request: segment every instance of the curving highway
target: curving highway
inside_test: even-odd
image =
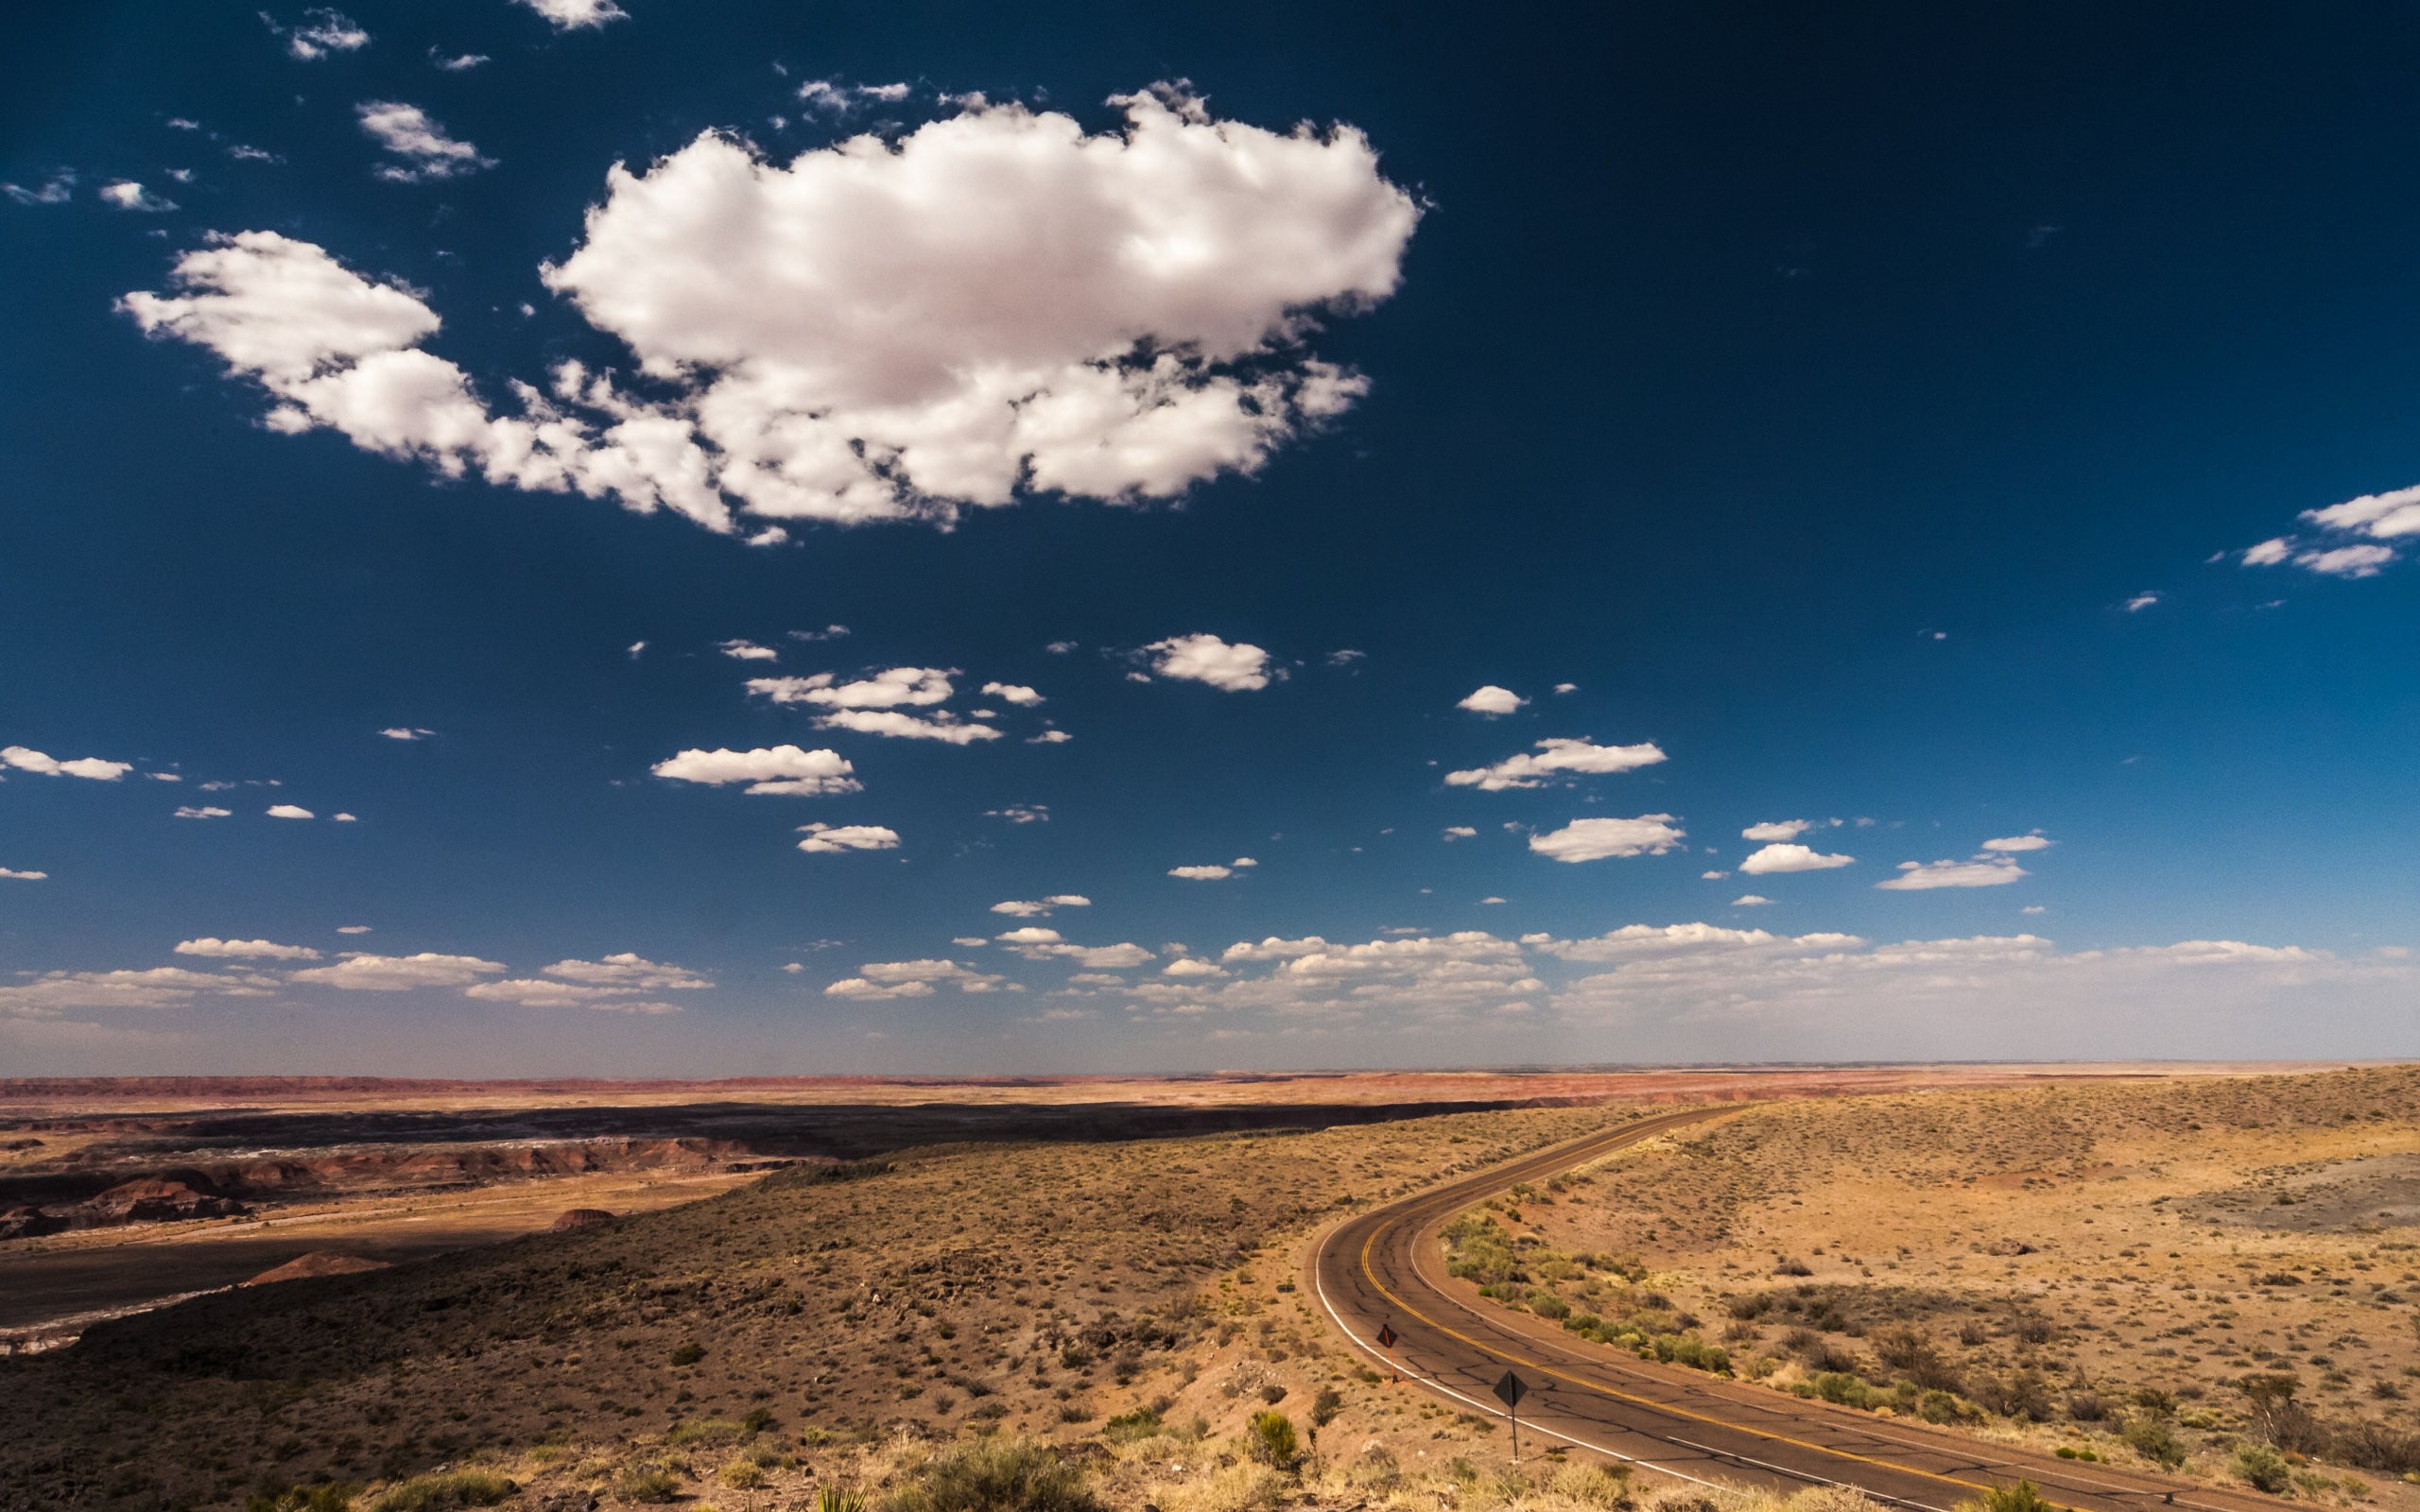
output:
[[[2143,1512],[2170,1505],[2204,1512],[2274,1512],[2279,1503],[2255,1494],[2019,1450],[1910,1421],[1851,1410],[1636,1358],[1627,1352],[1581,1340],[1545,1320],[1495,1306],[1445,1276],[1440,1228],[1469,1205],[1521,1181],[1537,1181],[1641,1141],[1729,1114],[1733,1109],[1704,1109],[1634,1120],[1345,1220],[1315,1246],[1305,1280],[1332,1323],[1379,1369],[1391,1359],[1378,1343],[1382,1327],[1396,1335],[1391,1358],[1409,1384],[1500,1421],[1505,1415],[1491,1387],[1510,1368],[1530,1390],[1519,1406],[1519,1435],[1525,1454],[1559,1442],[1687,1481],[1792,1490],[1814,1485],[1847,1486],[1906,1508],[1944,1512],[1990,1485],[2030,1479],[2053,1502],[2082,1512]]]

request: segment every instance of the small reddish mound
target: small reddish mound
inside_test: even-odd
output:
[[[326,1251],[315,1251],[305,1253],[286,1263],[256,1276],[240,1284],[251,1286],[315,1277],[347,1274],[390,1268],[389,1263],[364,1257]]]
[[[131,1180],[107,1190],[82,1205],[95,1216],[105,1221],[130,1222],[164,1221],[245,1214],[249,1210],[240,1202],[199,1190],[182,1180],[155,1177]]]
[[[592,1209],[574,1209],[562,1213],[550,1224],[551,1230],[560,1231],[607,1225],[614,1222],[614,1215],[605,1210]]]

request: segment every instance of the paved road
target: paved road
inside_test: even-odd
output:
[[[1516,1182],[1538,1180],[1630,1144],[1725,1114],[1703,1110],[1647,1118],[1496,1166],[1486,1172],[1347,1220],[1331,1231],[1314,1251],[1308,1280],[1327,1316],[1377,1367],[1387,1363],[1375,1341],[1382,1325],[1394,1331],[1393,1361],[1415,1386],[1501,1420],[1504,1415],[1490,1387],[1510,1367],[1531,1388],[1518,1415],[1526,1452],[1559,1441],[1692,1481],[1751,1485],[1787,1491],[1819,1484],[1845,1485],[1908,1508],[1943,1512],[1992,1484],[2029,1478],[2054,1503],[2084,1512],[2142,1512],[2169,1505],[2207,1512],[2274,1512],[2280,1504],[2257,1495],[2015,1450],[1910,1421],[1838,1408],[1691,1370],[1642,1362],[1627,1352],[1581,1340],[1542,1320],[1496,1307],[1445,1278],[1437,1230],[1464,1208]]]

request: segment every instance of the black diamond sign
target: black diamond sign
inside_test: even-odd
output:
[[[1382,1349],[1391,1349],[1398,1339],[1391,1325],[1383,1325],[1375,1337]]]
[[[1514,1374],[1509,1369],[1494,1386],[1494,1393],[1509,1411],[1514,1408],[1530,1388]]]

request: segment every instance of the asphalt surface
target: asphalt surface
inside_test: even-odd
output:
[[[1516,1414],[1523,1456],[1558,1445],[1580,1448],[1688,1481],[1792,1491],[1815,1485],[1843,1485],[1907,1508],[1944,1512],[1989,1486],[2030,1479],[2050,1502],[2083,1512],[2141,1512],[2171,1505],[2202,1512],[2274,1512],[2280,1504],[2262,1496],[2028,1452],[1901,1419],[1850,1410],[1635,1357],[1563,1332],[1550,1323],[1475,1298],[1466,1283],[1448,1283],[1437,1230],[1469,1205],[1518,1182],[1540,1180],[1633,1143],[1724,1115],[1719,1108],[1649,1117],[1501,1164],[1475,1176],[1346,1220],[1322,1240],[1311,1258],[1310,1288],[1329,1318],[1377,1368],[1399,1367],[1407,1384],[1503,1423],[1507,1416],[1492,1389],[1509,1368],[1530,1388]],[[1397,1335],[1391,1352],[1377,1343],[1383,1326]]]

